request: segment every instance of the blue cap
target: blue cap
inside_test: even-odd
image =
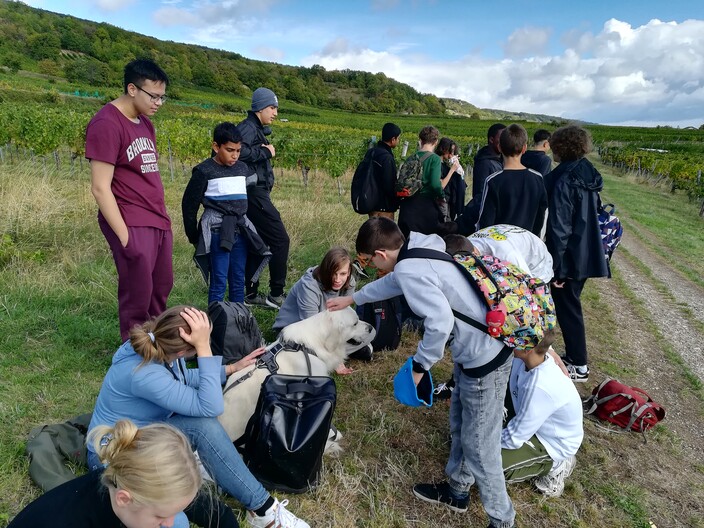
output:
[[[402,366],[394,378],[393,382],[395,398],[401,403],[413,407],[417,407],[424,406],[428,407],[432,406],[433,390],[434,388],[431,373],[426,371],[417,387],[413,380],[413,358],[409,357],[407,361]]]

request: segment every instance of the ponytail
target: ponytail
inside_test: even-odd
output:
[[[170,361],[176,353],[192,348],[190,344],[186,343],[180,335],[179,328],[183,328],[185,332],[190,333],[190,327],[181,314],[187,306],[179,305],[168,309],[158,316],[147,321],[140,326],[136,326],[130,330],[130,342],[136,353],[143,357],[142,365],[151,362],[157,362],[161,363]]]
[[[202,478],[196,460],[189,443],[183,434],[170,425],[159,423],[149,425],[139,429],[129,420],[119,420],[114,427],[98,426],[90,431],[88,438],[101,461],[106,466],[102,475],[102,484],[106,486],[129,491],[134,502],[145,505],[155,505],[196,494],[202,485]]]

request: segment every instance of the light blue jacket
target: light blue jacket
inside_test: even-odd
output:
[[[105,377],[98,396],[89,429],[99,425],[113,425],[120,419],[129,417],[138,427],[165,420],[173,414],[203,417],[216,417],[223,413],[224,407],[222,389],[226,376],[221,356],[198,358],[198,369],[187,369],[184,360],[180,359],[167,366],[161,363],[153,362],[140,366],[143,358],[135,352],[130,342],[126,341],[117,351],[113,357],[112,364]]]

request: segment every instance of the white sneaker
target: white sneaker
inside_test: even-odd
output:
[[[264,516],[258,516],[254,513],[248,510],[246,517],[249,524],[255,528],[310,528],[309,524],[297,517],[286,509],[289,501],[286,499],[280,502],[274,498],[274,503],[266,512]]]
[[[573,456],[560,463],[555,467],[546,475],[536,478],[534,482],[535,487],[542,493],[549,497],[560,497],[564,491],[565,481],[571,474],[576,464],[576,457]]]

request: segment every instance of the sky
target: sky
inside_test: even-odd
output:
[[[704,0],[543,0],[539,1],[509,0],[494,1],[456,0],[230,0],[222,2],[200,0],[24,0],[31,6],[109,24],[165,40],[197,44],[238,53],[246,57],[298,66],[321,65],[329,70],[348,69],[381,72],[422,92],[464,100],[479,107],[546,114],[604,124],[694,126],[704,125]]]

